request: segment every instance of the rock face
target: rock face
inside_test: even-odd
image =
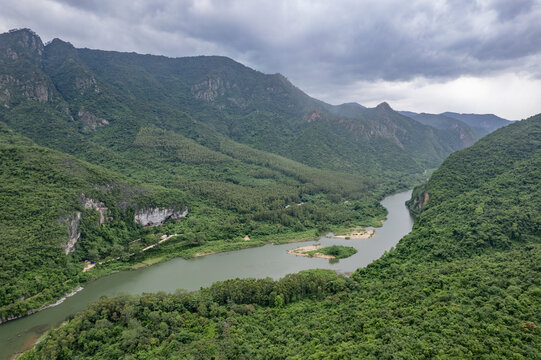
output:
[[[145,208],[137,211],[134,217],[134,221],[144,226],[157,226],[162,224],[169,219],[179,220],[188,214],[188,209],[180,210],[173,208]],[[75,246],[80,237],[79,226],[82,215],[81,211],[77,211],[72,215],[59,220],[62,223],[67,223],[68,227],[68,241],[61,245],[66,255],[76,250]],[[94,199],[86,197],[84,193],[78,199],[85,209],[93,209],[99,213],[99,226],[114,219],[107,216],[109,210],[104,203]]]
[[[67,219],[68,225],[68,239],[67,243],[61,245],[64,250],[66,255],[74,251],[75,249],[75,245],[81,234],[78,232],[78,228],[81,218],[81,212],[77,211],[74,216]]]
[[[428,203],[430,198],[428,191],[424,191],[414,196],[407,203],[408,206],[411,212],[417,215],[421,212]]]
[[[25,100],[31,100],[39,102],[48,102],[54,100],[54,85],[41,70],[41,60],[44,50],[44,46],[40,38],[35,33],[28,29],[17,29],[5,34],[0,34],[0,105],[9,108]]]
[[[89,209],[93,209],[99,213],[99,224],[101,225],[106,222],[105,221],[110,219],[105,217],[109,209],[101,202],[90,198],[88,198],[83,194],[82,193],[80,200],[84,207],[84,208]]]
[[[32,315],[34,312],[34,310],[32,308],[25,313],[21,314],[13,314],[6,316],[0,318],[0,324],[13,320],[21,318],[24,316]]]
[[[155,226],[163,224],[166,220],[170,219],[179,220],[184,217],[188,214],[188,208],[182,211],[171,208],[145,208],[137,211],[134,218],[134,221],[144,226]]]
[[[75,79],[75,85],[76,89],[80,90],[81,95],[85,90],[90,89],[94,91],[95,93],[99,93],[100,91],[99,87],[98,87],[96,79],[91,75],[86,75],[88,76],[76,76]]]
[[[221,78],[217,77],[212,77],[192,86],[192,92],[196,98],[202,100],[210,102],[214,101],[218,96],[224,96],[226,88],[230,88],[231,87],[228,82],[224,82]]]
[[[98,117],[88,112],[84,111],[79,111],[78,114],[79,118],[86,124],[85,128],[95,130],[97,126],[109,125],[109,122],[106,120]]]

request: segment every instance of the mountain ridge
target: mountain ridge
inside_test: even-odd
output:
[[[437,134],[431,129],[417,123],[408,125],[408,130],[395,131],[403,126],[404,120],[385,112],[392,111],[389,105],[386,109],[343,105],[333,106],[309,97],[280,74],[267,75],[251,69],[229,58],[216,56],[204,56],[179,58],[74,48],[71,44],[55,39],[44,46],[41,68],[53,81],[55,86],[49,93],[60,92],[73,119],[84,118],[98,126],[104,122],[95,118],[111,121],[99,113],[113,112],[111,100],[117,99],[114,107],[118,109],[126,104],[141,109],[133,100],[145,101],[157,111],[161,107],[179,110],[182,103],[182,111],[187,112],[220,133],[240,142],[302,162],[308,165],[321,167],[325,164],[332,164],[332,170],[345,170],[370,171],[370,165],[382,163],[382,170],[388,172],[394,167],[409,163],[410,171],[422,172],[425,167],[434,167],[449,153],[465,145],[447,141],[448,135]],[[315,160],[303,156],[305,146],[317,147],[322,141],[312,141],[305,133],[321,132],[317,138],[329,133],[337,136]],[[396,147],[386,144],[387,150],[403,161],[388,165],[379,161],[372,146],[381,147],[379,143],[381,137],[396,143]],[[412,156],[402,150],[411,150],[404,142],[411,142],[402,135],[415,130],[418,139],[428,139],[419,143],[419,151]],[[339,142],[340,138],[356,151],[364,153],[362,158]],[[138,112],[140,118],[148,118],[148,108]]]
[[[398,111],[403,115],[410,117],[424,124],[436,127],[442,129],[459,128],[465,136],[474,141],[496,130],[501,127],[511,124],[513,121],[504,119],[493,114],[463,114],[452,112],[444,112],[439,114],[421,113],[417,113],[409,111]]]

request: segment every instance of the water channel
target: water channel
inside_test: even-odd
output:
[[[193,290],[208,286],[214,282],[231,278],[244,278],[251,277],[260,278],[269,277],[277,279],[287,274],[309,269],[318,268],[330,269],[343,273],[350,273],[377,259],[386,251],[395,246],[402,237],[411,231],[414,222],[404,203],[411,196],[411,190],[386,197],[381,204],[388,209],[387,219],[370,239],[340,239],[324,237],[316,241],[324,246],[335,244],[351,246],[356,248],[358,252],[350,257],[331,264],[328,259],[302,257],[288,254],[287,250],[317,243],[313,241],[275,245],[270,245],[231,252],[222,253],[186,260],[179,258],[138,270],[115,273],[92,282],[85,285],[83,290],[68,298],[61,304],[39,312],[33,315],[0,325],[0,359],[7,359],[15,353],[28,348],[47,330],[58,325],[69,315],[83,310],[87,304],[98,299],[102,296],[114,296],[124,293],[139,294],[143,292],[155,292],[159,291],[172,292],[179,288]]]

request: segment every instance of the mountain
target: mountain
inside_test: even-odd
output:
[[[385,194],[417,184],[426,169],[437,167],[448,154],[467,145],[456,140],[456,130],[426,126],[396,112],[385,102],[372,109],[356,104],[333,106],[309,97],[280,74],[266,75],[225,57],[209,56],[178,58],[76,48],[58,38],[44,45],[38,35],[26,28],[0,35],[0,143],[5,156],[1,161],[5,201],[2,205],[7,217],[0,223],[0,233],[6,235],[5,280],[0,287],[0,315],[5,319],[29,313],[91,278],[113,271],[141,266],[149,258],[159,261],[175,256],[192,257],[199,254],[260,245],[270,241],[312,238],[327,230],[377,224],[386,214],[378,202]],[[189,209],[186,219],[161,223],[151,228],[135,221],[138,211],[150,207],[179,220],[185,209]],[[67,240],[79,234],[72,225],[75,214],[81,225],[80,238],[65,252]],[[142,249],[168,234],[182,234],[143,253]],[[84,259],[101,263],[83,275]],[[111,222],[102,221],[110,212]]]
[[[71,44],[56,39],[44,46],[38,36],[26,28],[1,35],[0,46],[6,56],[2,57],[3,77],[0,87],[5,96],[1,99],[3,121],[15,130],[31,138],[39,144],[82,157],[91,162],[99,161],[92,153],[107,150],[124,151],[131,146],[139,129],[154,126],[177,132],[215,151],[220,150],[214,139],[217,135],[318,168],[377,176],[420,173],[428,167],[435,167],[450,153],[464,146],[450,139],[447,129],[436,129],[413,122],[384,105],[371,109],[349,104],[331,106],[308,96],[279,74],[266,75],[224,57],[210,56],[175,58],[74,48]],[[39,112],[40,117],[27,117],[31,111]]]
[[[502,128],[484,137],[467,149],[451,154],[425,184],[416,188],[408,205],[418,213],[412,232],[402,239],[397,247],[365,268],[357,270],[350,278],[327,271],[313,271],[290,275],[278,281],[270,279],[237,279],[220,282],[198,292],[102,298],[59,328],[50,332],[36,347],[23,355],[20,359],[55,358],[119,358],[124,356],[143,358],[364,358],[539,358],[541,345],[539,304],[541,300],[541,232],[541,114]]]
[[[399,111],[399,113],[415,120],[423,124],[437,128],[437,129],[448,130],[448,133],[454,132],[454,139],[457,143],[462,145],[462,148],[470,146],[479,138],[479,135],[466,123],[451,117],[440,114],[416,113],[408,111]]]
[[[31,313],[90,279],[114,271],[146,265],[142,262],[149,258],[161,260],[176,256],[191,257],[195,254],[229,250],[258,245],[271,241],[312,238],[322,232],[333,228],[377,224],[386,214],[377,201],[386,193],[401,189],[415,181],[416,174],[405,171],[399,181],[381,180],[357,174],[315,168],[276,154],[259,150],[233,140],[215,129],[210,119],[226,116],[220,110],[202,103],[197,113],[183,111],[199,101],[189,92],[185,94],[190,100],[185,107],[172,90],[184,84],[179,79],[165,89],[162,82],[153,82],[136,70],[103,80],[77,59],[75,49],[69,44],[56,40],[44,47],[38,36],[29,30],[18,30],[0,36],[0,94],[0,139],[3,197],[0,209],[4,217],[0,225],[3,246],[2,281],[0,288],[0,321]],[[187,207],[189,211],[185,220],[169,221],[154,227],[135,221],[138,210],[153,209],[179,219]],[[157,243],[161,235],[182,234],[143,253],[141,249]],[[99,262],[91,271],[82,273],[84,259]],[[231,66],[242,66],[230,60],[224,60]],[[72,244],[66,254],[66,245],[71,238]],[[381,169],[372,171],[382,177]],[[248,235],[254,240],[242,241]]]
[[[477,133],[478,137],[481,137],[495,130],[508,125],[512,122],[492,114],[462,114],[451,112],[445,112],[441,114],[441,115],[459,120],[467,124]]]
[[[428,182],[415,188],[409,206],[412,212],[421,214],[419,221],[430,220],[431,228],[438,228],[438,236],[426,234],[414,243],[408,245],[409,251],[416,252],[417,256],[427,252],[430,257],[452,258],[457,255],[464,256],[494,248],[507,249],[526,243],[535,243],[541,240],[538,226],[541,222],[539,211],[539,186],[541,151],[541,115],[529,119],[514,123],[496,131],[481,139],[472,147],[450,155],[438,170],[434,172]],[[439,238],[436,243],[434,237]]]
[[[423,124],[440,129],[448,129],[454,131],[455,135],[454,138],[459,140],[465,147],[469,146],[478,139],[500,128],[510,124],[514,121],[504,119],[492,114],[462,114],[450,112],[445,112],[440,114],[418,113],[407,111],[399,111],[400,114],[407,116]]]

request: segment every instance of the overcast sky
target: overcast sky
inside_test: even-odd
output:
[[[225,55],[264,73],[281,73],[310,95],[333,104],[355,101],[366,106],[374,106],[385,100],[395,109],[437,113],[445,111],[491,113],[510,119],[521,119],[541,112],[541,0],[410,0],[374,1],[323,0],[319,1],[297,0],[147,0],[1,0],[0,31],[24,27],[32,28],[45,42],[57,37],[80,47],[157,54],[174,57],[200,55]]]

